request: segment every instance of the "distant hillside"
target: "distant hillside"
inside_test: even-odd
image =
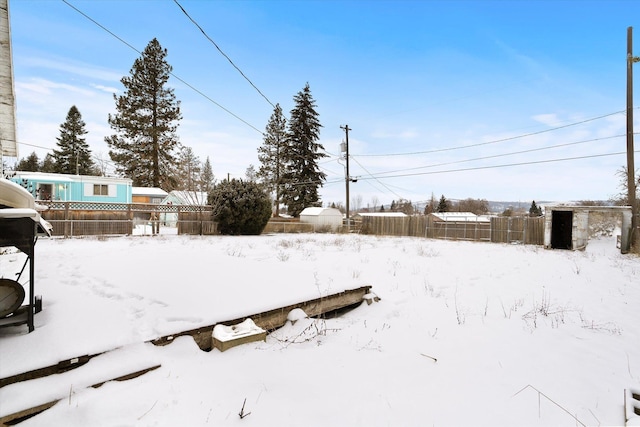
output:
[[[516,202],[510,201],[488,201],[490,213],[501,213],[510,208],[516,211],[522,209],[528,211],[531,206],[531,201],[524,202],[520,201]],[[543,204],[545,202],[537,202],[536,200],[536,204],[539,205]]]
[[[500,214],[510,208],[515,211],[523,210],[528,212],[531,206],[532,201],[488,201],[490,214]],[[543,207],[550,204],[559,204],[563,203],[570,204],[579,204],[579,201],[540,201],[536,200],[536,205]],[[425,201],[414,205],[418,212],[423,212],[426,205]],[[600,201],[594,201],[594,203],[605,205],[609,205],[610,201]],[[389,211],[390,207],[388,204],[384,206],[385,211]],[[457,200],[452,200],[453,202],[457,202]]]

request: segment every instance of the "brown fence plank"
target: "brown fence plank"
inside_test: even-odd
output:
[[[364,216],[359,230],[363,234],[394,236],[407,236],[454,240],[485,241],[497,243],[520,243],[542,245],[544,240],[544,217],[491,217],[490,222],[478,221],[436,221],[432,217],[422,216],[394,217],[374,217]]]

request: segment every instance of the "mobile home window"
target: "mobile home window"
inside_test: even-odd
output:
[[[93,195],[98,196],[108,196],[108,185],[100,184],[94,184],[93,187]]]

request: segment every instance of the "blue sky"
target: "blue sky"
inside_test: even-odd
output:
[[[340,126],[349,125],[350,174],[359,181],[350,185],[351,207],[366,207],[403,198],[418,202],[442,195],[451,199],[478,198],[490,200],[527,201],[602,200],[619,192],[617,172],[626,162],[626,149],[626,27],[636,27],[636,51],[640,53],[640,1],[330,1],[177,1],[268,99],[261,96],[171,0],[54,1],[10,0],[10,7],[20,155],[25,157],[34,150],[42,158],[53,147],[70,106],[77,105],[87,125],[87,139],[95,156],[108,160],[108,149],[103,139],[111,134],[106,115],[115,112],[113,93],[122,94],[120,79],[128,73],[139,54],[70,6],[78,9],[141,52],[154,36],[166,48],[173,73],[207,97],[174,78],[169,81],[181,103],[183,118],[177,131],[183,144],[192,148],[203,162],[208,155],[217,178],[243,177],[250,163],[258,168],[257,151],[273,105],[279,102],[288,117],[296,93],[308,82],[323,126],[320,141],[329,156],[320,164],[328,179],[321,191],[323,203],[345,202],[344,161],[340,161],[340,144],[346,135]]]

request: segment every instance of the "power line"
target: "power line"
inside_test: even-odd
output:
[[[622,153],[616,153],[568,158],[552,159],[537,161],[525,162],[501,165],[487,166],[430,172],[416,173],[408,173],[396,175],[383,176],[388,174],[448,165],[508,156],[568,146],[609,139],[617,138],[625,135],[615,135],[613,136],[605,137],[556,145],[552,146],[500,154],[475,158],[429,165],[382,172],[375,174],[370,173],[354,156],[350,156],[368,175],[368,177],[358,178],[362,180],[375,180],[397,196],[401,197],[396,193],[381,182],[380,179],[432,174],[458,172],[474,170],[526,165],[532,164],[583,159],[585,158],[607,156],[620,154]]]
[[[421,151],[402,153],[370,154],[359,155],[363,157],[400,156],[426,154],[440,152],[451,151],[488,145],[527,137],[550,132],[586,123],[619,114],[624,113],[626,110],[622,110],[581,121],[559,126],[552,128],[521,135],[489,141],[487,142],[472,144],[461,146]]]
[[[592,158],[605,157],[625,154],[625,152],[616,152],[614,153],[609,153],[593,155],[564,158],[551,159],[535,161],[484,166],[456,169],[427,172],[402,174],[387,176],[380,176],[373,174],[363,177],[359,177],[359,180],[375,180],[379,182],[383,179],[397,178],[424,175],[432,175],[436,174],[461,172],[477,170],[494,169],[519,166],[567,161],[580,160]],[[342,183],[344,178],[337,178],[323,181],[317,180],[300,181],[288,184],[294,186],[312,184],[318,184],[329,185]],[[637,154],[640,150],[635,150]]]
[[[617,152],[615,153],[609,153],[593,155],[553,159],[525,162],[505,164],[498,165],[482,166],[466,168],[445,170],[428,172],[414,173],[402,174],[380,177],[382,179],[405,177],[413,176],[460,172],[489,169],[495,169],[509,167],[558,162],[578,160],[593,158],[612,156],[626,154],[626,152]],[[377,177],[373,176],[369,178],[361,178],[364,179],[376,179]],[[640,153],[640,150],[635,151]]]
[[[229,62],[256,91],[275,109],[275,106],[258,88],[243,72],[229,57],[228,55],[224,53],[218,45],[204,30],[187,12],[181,4],[176,0],[174,2],[182,11],[187,17],[200,31],[216,48]]]
[[[353,160],[371,177],[376,180],[376,181],[390,192],[401,199],[402,199],[402,197],[383,183],[376,177],[372,174],[356,159],[352,157]]]
[[[48,151],[50,150],[54,150],[54,148],[52,148],[41,146],[39,145],[22,142],[16,141],[17,144],[33,147],[43,149]]]
[[[172,72],[169,73],[169,74],[188,87],[227,113],[262,135],[263,132],[217,102]],[[137,49],[126,41],[86,14],[77,8],[66,0],[60,0],[90,21],[105,31],[130,48],[139,54],[143,53]]]
[[[424,169],[434,167],[456,164],[502,157],[539,151],[581,144],[609,139],[618,138],[626,135],[622,134],[621,135],[617,135],[569,143],[559,144],[551,146],[505,153],[493,155],[461,160],[428,165],[410,168],[380,172],[380,174],[386,174],[414,170]]]

